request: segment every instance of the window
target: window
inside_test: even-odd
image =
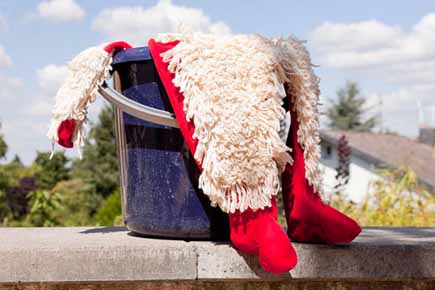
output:
[[[325,159],[329,159],[332,158],[332,146],[328,144],[322,144],[321,147],[321,158]]]
[[[326,154],[329,156],[333,155],[332,154],[332,147],[331,146],[327,146],[326,149]]]

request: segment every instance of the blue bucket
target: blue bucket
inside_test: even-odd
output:
[[[208,199],[198,187],[199,171],[186,145],[179,129],[168,125],[157,124],[134,116],[115,104],[118,157],[120,166],[122,203],[123,207],[123,215],[126,226],[132,231],[140,235],[169,238],[227,240],[229,235],[228,216],[218,208],[211,207]],[[121,93],[117,96],[133,107],[149,106],[169,116],[173,112],[164,88],[160,80],[148,48],[142,47],[121,51],[115,54],[113,60],[115,90]]]

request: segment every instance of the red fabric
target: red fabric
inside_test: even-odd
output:
[[[288,227],[288,233],[290,238],[295,241],[304,242],[316,242],[332,244],[341,243],[349,243],[360,233],[361,228],[354,220],[333,208],[323,203],[318,194],[314,192],[313,187],[308,184],[305,175],[305,165],[303,151],[298,141],[297,133],[299,124],[296,115],[292,109],[293,105],[290,101],[291,123],[288,146],[294,149],[292,152],[294,161],[293,165],[287,165],[282,177],[282,189]]]
[[[67,148],[71,148],[73,147],[73,143],[72,141],[73,135],[75,128],[75,120],[73,119],[69,119],[62,121],[58,129],[58,143],[62,146]]]
[[[166,43],[160,43],[153,40],[155,39],[149,39],[148,46],[159,75],[170,101],[181,132],[188,147],[193,157],[196,150],[197,144],[197,139],[192,138],[194,131],[194,126],[193,122],[188,122],[183,108],[183,104],[184,96],[173,83],[174,74],[168,70],[168,64],[164,62],[160,54],[169,50],[178,44],[178,41]],[[201,164],[195,160],[199,168],[202,170]]]
[[[230,229],[230,238],[234,246],[244,252],[251,254],[255,254],[259,256],[259,262],[263,269],[272,273],[282,273],[287,272],[295,266],[297,262],[297,256],[286,234],[278,224],[277,219],[276,201],[273,199],[271,208],[256,211],[248,210],[242,213],[238,211],[229,215]],[[183,107],[183,103],[184,97],[177,87],[172,83],[174,76],[168,69],[168,64],[163,61],[160,54],[174,47],[179,42],[162,43],[156,42],[152,39],[147,43],[151,53],[156,67],[172,106],[182,134],[193,156],[197,145],[197,140],[192,138],[194,131],[194,126],[193,122],[187,122]],[[201,164],[196,161],[200,169],[202,170]]]
[[[110,43],[104,47],[104,50],[109,53],[111,53],[115,50],[119,50],[131,48],[133,47],[129,44],[123,41],[116,41],[118,42],[114,42]]]
[[[272,206],[263,210],[252,211],[250,208],[242,213],[237,211],[233,214],[229,214],[230,230],[231,241],[236,248],[246,253],[258,255],[259,259],[259,263],[265,271],[277,274],[289,272],[297,263],[297,255],[287,235],[277,221],[277,210],[275,196],[272,199]]]

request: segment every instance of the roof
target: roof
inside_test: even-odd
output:
[[[390,134],[364,132],[329,130],[321,130],[320,135],[321,139],[330,143],[337,145],[339,138],[344,134],[347,138],[353,154],[357,155],[371,163],[373,163],[377,166],[390,166],[394,167],[409,166],[417,175],[421,181],[435,189],[435,160],[433,148],[428,145],[403,136]]]

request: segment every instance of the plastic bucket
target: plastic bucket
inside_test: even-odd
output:
[[[114,90],[107,88],[100,88],[100,93],[115,105],[116,138],[121,179],[121,192],[124,222],[130,230],[140,235],[170,238],[228,240],[228,217],[220,209],[211,207],[208,199],[197,186],[199,172],[173,117],[171,107],[147,46],[121,51],[115,54],[113,59],[114,79]]]

